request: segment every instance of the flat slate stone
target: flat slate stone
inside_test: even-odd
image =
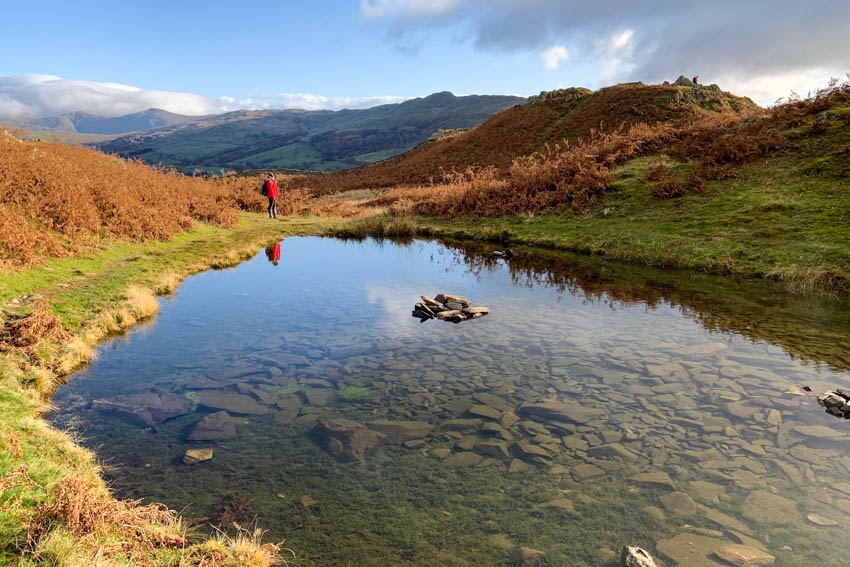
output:
[[[207,407],[214,409],[222,410],[232,413],[250,415],[257,415],[266,413],[269,411],[267,407],[261,405],[253,398],[249,396],[228,391],[220,390],[203,390],[197,392],[198,398],[201,404]]]
[[[406,441],[425,438],[431,433],[433,427],[430,423],[423,421],[405,421],[397,420],[381,419],[369,422],[370,427],[385,434],[388,441],[401,443]]]
[[[236,423],[226,411],[218,411],[204,417],[187,437],[189,441],[214,441],[232,439],[236,437]]]
[[[774,564],[775,557],[763,551],[756,548],[744,545],[735,544],[731,544],[715,550],[715,555],[724,561],[736,567],[767,567]]]
[[[649,472],[638,474],[631,477],[630,480],[645,484],[651,484],[665,486],[672,488],[674,487],[672,480],[666,472],[660,471],[653,471]]]
[[[189,465],[213,459],[213,449],[190,449],[185,452],[183,459],[183,462]]]
[[[522,405],[518,410],[518,414],[525,417],[539,421],[544,421],[551,420],[582,424],[593,420],[601,415],[601,412],[581,405],[575,402],[547,401],[549,402],[532,403]]]
[[[580,464],[572,468],[571,473],[573,477],[576,481],[580,481],[587,480],[604,476],[606,474],[604,470],[592,464]]]
[[[660,554],[670,561],[675,565],[691,567],[729,567],[727,563],[722,561],[714,555],[715,550],[731,545],[728,541],[689,533],[682,533],[670,539],[660,541],[656,546]]]

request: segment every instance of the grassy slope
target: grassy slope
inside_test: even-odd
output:
[[[634,160],[618,170],[610,191],[592,211],[583,215],[570,212],[497,219],[425,219],[420,223],[431,233],[445,236],[485,238],[506,243],[539,245],[603,255],[614,259],[665,267],[694,269],[714,273],[729,273],[785,280],[797,287],[847,287],[850,282],[850,236],[845,229],[850,221],[850,194],[846,189],[849,180],[835,169],[816,176],[805,174],[822,159],[803,155],[783,155],[760,160],[739,169],[735,178],[710,183],[704,192],[661,201],[649,193],[642,178],[656,164],[670,161],[658,156]],[[850,128],[844,126],[824,135],[839,137],[850,144]]]
[[[126,302],[128,287],[137,286],[164,291],[170,289],[186,275],[210,268],[228,267],[256,254],[259,248],[288,234],[320,233],[326,225],[317,219],[296,219],[284,222],[269,221],[264,215],[245,214],[237,227],[229,230],[205,227],[175,237],[172,241],[134,244],[113,241],[88,257],[56,260],[27,270],[6,271],[0,274],[0,302],[8,306],[13,299],[34,294],[49,302],[53,311],[61,316],[64,326],[82,341],[93,343],[104,335],[91,331],[94,323]],[[60,526],[54,526],[54,535],[43,538],[38,550],[40,558],[28,552],[21,556],[36,506],[49,500],[55,487],[64,480],[74,477],[82,478],[97,491],[105,491],[93,454],[77,446],[69,436],[51,429],[40,416],[46,408],[42,392],[50,387],[39,376],[44,370],[26,364],[19,352],[7,353],[7,357],[0,359],[0,517],[0,565],[19,559],[22,565],[91,565],[93,549],[82,546]],[[181,555],[163,552],[155,564],[176,565]],[[33,308],[25,299],[16,310],[23,315]],[[114,533],[96,545],[115,545]],[[113,564],[104,552],[102,565]],[[53,367],[65,367],[53,359]],[[6,312],[6,317],[15,315],[14,310]],[[126,566],[137,563],[118,561]],[[123,324],[133,324],[130,317]]]

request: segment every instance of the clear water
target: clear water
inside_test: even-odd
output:
[[[850,386],[850,309],[843,299],[791,297],[766,285],[697,275],[632,268],[560,254],[522,250],[510,262],[489,255],[493,247],[460,247],[437,243],[291,238],[282,243],[280,262],[272,264],[263,253],[233,269],[189,277],[173,298],[163,299],[156,321],[101,346],[99,358],[55,396],[54,424],[74,430],[106,466],[106,475],[118,496],[161,502],[195,520],[199,529],[260,526],[269,541],[285,541],[304,565],[507,565],[519,546],[542,552],[541,565],[615,565],[622,545],[631,544],[691,565],[722,565],[712,551],[737,542],[765,549],[781,565],[846,565],[850,519],[850,424],[827,415],[800,387],[807,384],[816,392]],[[337,462],[312,429],[320,421],[340,418],[386,431],[386,420],[429,427],[404,443],[390,435],[360,463]],[[147,428],[94,408],[91,401],[150,392],[178,396],[192,403],[184,414]],[[459,324],[410,317],[415,302],[441,292],[462,295],[492,311],[489,316]],[[222,397],[252,406],[229,414],[236,420],[236,438],[217,441],[187,441],[201,418],[220,409]],[[545,401],[566,403],[573,415],[556,420],[531,414],[528,405]],[[187,466],[185,451],[212,447],[213,459]]]

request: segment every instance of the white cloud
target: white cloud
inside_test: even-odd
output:
[[[620,82],[627,76],[632,64],[635,42],[635,34],[633,29],[627,29],[599,39],[596,43],[595,54],[602,66],[601,82],[606,85]]]
[[[218,104],[210,98],[195,94],[142,89],[122,84],[63,79],[52,75],[17,75],[0,78],[0,119],[22,120],[79,111],[107,117],[118,116],[142,111],[151,108],[159,108],[184,115],[201,115],[217,112]]]
[[[374,106],[401,102],[410,97],[385,96],[360,98],[328,97],[313,94],[289,93],[250,96],[241,98],[223,97],[216,99],[196,94],[143,89],[128,85],[64,79],[56,76],[32,74],[0,77],[0,120],[19,121],[74,112],[82,112],[105,117],[119,116],[143,111],[153,107],[180,114],[194,116],[219,113],[242,109],[296,109],[315,110],[322,109],[337,110],[345,108],[369,108]]]
[[[538,55],[543,62],[545,69],[554,70],[558,68],[560,64],[560,62],[568,59],[568,50],[562,45],[554,45],[538,53]]]
[[[625,81],[656,83],[674,79],[679,75],[700,75],[704,82],[717,82],[723,89],[752,98],[761,104],[789,94],[790,90],[807,91],[824,87],[825,83],[800,84],[794,77],[817,77],[826,69],[841,77],[850,69],[850,52],[847,48],[847,31],[850,26],[850,3],[833,0],[808,0],[804,2],[777,2],[773,0],[715,0],[711,2],[668,0],[641,2],[626,0],[461,0],[454,2],[436,2],[433,12],[423,11],[420,1],[362,0],[360,13],[400,28],[409,35],[438,26],[463,29],[463,39],[479,49],[540,55],[541,51],[556,42],[564,45],[577,67],[592,69],[601,85]],[[734,91],[737,85],[751,86],[752,91]]]
[[[282,93],[273,95],[255,95],[241,98],[223,97],[219,99],[221,111],[230,111],[240,109],[282,109],[325,110],[355,109],[370,108],[378,105],[399,103],[411,97],[387,96],[354,98],[350,97],[328,97],[314,94],[300,93]]]
[[[410,19],[442,17],[451,13],[459,7],[461,0],[360,0],[360,7],[361,18],[368,21],[386,19]]]

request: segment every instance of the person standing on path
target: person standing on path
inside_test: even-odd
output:
[[[279,188],[273,173],[270,173],[267,177],[263,185],[264,193],[267,197],[269,202],[268,207],[268,212],[269,218],[276,218],[276,204],[279,194]]]

